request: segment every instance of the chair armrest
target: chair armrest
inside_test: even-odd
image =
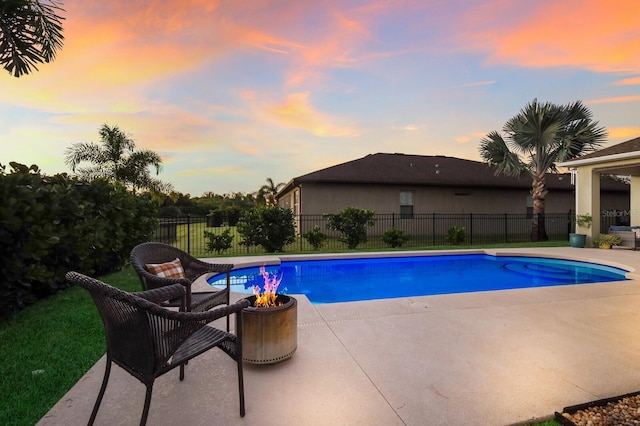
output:
[[[153,313],[159,316],[180,321],[184,323],[196,322],[205,323],[205,324],[220,318],[225,317],[233,313],[238,313],[250,305],[250,301],[246,299],[242,299],[231,305],[223,305],[205,312],[179,312],[160,307],[155,308]]]
[[[233,269],[234,265],[232,264],[216,264],[202,261],[195,258],[191,258],[188,264],[183,265],[186,273],[188,269],[188,275],[193,275],[194,277],[198,277],[206,273],[229,273]]]
[[[145,270],[140,272],[144,278],[147,284],[147,288],[153,289],[155,288],[177,284],[180,284],[185,287],[190,291],[190,287],[192,282],[189,278],[171,278],[161,277],[151,273]]]
[[[180,297],[184,297],[186,293],[185,288],[182,284],[175,284],[166,286],[149,290],[138,292],[131,293],[137,296],[145,299],[152,302],[157,303],[170,299],[172,299]]]

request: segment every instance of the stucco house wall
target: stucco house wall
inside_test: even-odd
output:
[[[456,214],[465,213],[488,214],[494,213],[525,214],[531,205],[529,191],[525,189],[510,189],[463,187],[426,187],[397,185],[305,183],[298,189],[301,193],[299,214],[313,214],[338,213],[348,206],[369,209],[381,214],[400,213],[400,192],[409,192],[413,194],[413,210],[414,214],[427,213],[437,213]],[[548,212],[558,213],[571,211],[574,207],[572,191],[549,193],[547,199],[546,208]],[[293,208],[293,192],[279,196],[279,206]]]

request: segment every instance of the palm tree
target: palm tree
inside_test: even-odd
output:
[[[38,70],[36,64],[51,61],[55,58],[57,52],[62,46],[64,38],[62,34],[63,29],[61,22],[64,18],[60,17],[59,12],[64,11],[60,6],[60,0],[3,0],[0,4],[0,63],[5,70],[17,77],[31,72],[32,68]]]
[[[154,178],[150,174],[149,166],[155,168],[156,175],[160,172],[162,160],[158,154],[149,150],[135,151],[135,142],[116,126],[111,127],[104,123],[99,132],[102,146],[94,143],[76,143],[65,151],[65,163],[82,178],[88,180],[103,178],[121,183],[135,194],[138,190],[143,189],[160,192],[167,192],[171,191],[171,185]],[[79,164],[85,161],[91,163],[93,167],[83,168],[77,168]]]
[[[282,183],[274,184],[273,178],[267,178],[267,184],[261,186],[260,190],[258,192],[258,196],[264,196],[266,204],[269,206],[273,206],[276,204],[275,197],[280,188],[281,188],[286,184]]]
[[[544,223],[545,201],[547,193],[545,178],[547,172],[557,172],[556,163],[571,160],[585,153],[598,149],[606,139],[607,135],[606,129],[598,126],[598,122],[592,121],[592,112],[579,101],[565,105],[557,105],[550,103],[541,104],[535,99],[502,126],[505,138],[495,130],[481,140],[480,151],[481,156],[489,165],[496,166],[496,174],[515,176],[528,173],[532,179],[532,187],[533,215],[531,235],[532,241],[548,240]]]

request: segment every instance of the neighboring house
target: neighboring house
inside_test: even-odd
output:
[[[380,214],[396,214],[408,218],[414,214],[435,213],[457,214],[462,213],[487,214],[505,213],[524,214],[531,213],[532,207],[530,192],[532,182],[528,176],[519,178],[500,175],[495,176],[495,169],[481,162],[442,156],[429,156],[377,153],[297,177],[288,182],[277,195],[278,206],[292,208],[295,215],[312,215],[339,212],[349,206],[373,210]],[[547,174],[546,184],[549,192],[546,198],[546,213],[569,213],[575,209],[574,188],[569,174]],[[629,209],[629,188],[626,183],[602,178],[601,197],[603,208],[622,210]]]

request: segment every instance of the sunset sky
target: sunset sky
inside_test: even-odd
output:
[[[65,43],[56,60],[30,75],[15,78],[5,71],[0,76],[0,163],[37,164],[46,175],[71,171],[64,163],[64,150],[76,142],[98,142],[98,129],[102,124],[117,125],[135,141],[138,149],[151,149],[161,155],[164,165],[159,178],[174,185],[175,190],[195,197],[206,193],[255,192],[270,176],[277,184],[316,170],[379,152],[449,156],[480,161],[479,139],[502,125],[533,99],[563,104],[581,99],[610,134],[607,146],[640,136],[640,6],[636,0],[386,0],[219,0],[115,0],[105,1],[67,0],[63,2]]]

